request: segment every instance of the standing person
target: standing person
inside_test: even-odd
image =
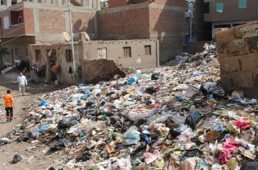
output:
[[[6,116],[7,122],[11,122],[13,119],[13,106],[14,108],[13,100],[13,96],[11,95],[11,91],[9,90],[7,90],[7,93],[4,97],[5,108],[6,112]]]
[[[17,81],[19,85],[19,91],[20,95],[24,96],[25,94],[25,87],[27,84],[27,80],[25,76],[24,76],[22,72],[21,72],[19,76],[17,77]]]

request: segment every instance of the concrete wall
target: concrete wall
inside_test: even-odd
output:
[[[154,68],[158,66],[159,66],[159,44],[157,40],[120,40],[118,41],[90,41],[83,44],[83,55],[85,60],[100,59],[98,56],[98,50],[105,48],[106,48],[106,57],[102,57],[109,60],[114,60],[117,64],[123,67],[128,67],[136,69],[147,68]],[[130,47],[131,49],[131,57],[128,57],[124,56],[124,47]],[[148,46],[147,45],[151,46],[151,54],[146,56],[145,51],[145,46]]]
[[[71,50],[71,45],[67,44],[48,44],[50,45],[45,44],[37,45],[30,45],[29,48],[29,55],[31,65],[35,64],[39,67],[46,65],[46,76],[44,79],[40,79],[46,81],[51,81],[51,74],[47,51],[53,49],[57,50],[57,62],[55,62],[61,66],[61,71],[58,77],[59,82],[66,83],[64,84],[69,84],[75,82],[76,80],[73,74],[69,74],[69,70],[70,66],[73,70],[73,62],[67,62],[66,59],[66,50]],[[75,44],[75,58],[76,68],[77,70],[79,65],[80,67],[81,60],[80,60],[82,52],[81,50],[81,46],[77,44]],[[40,50],[41,52],[41,57],[40,61],[36,61],[35,52],[35,50]],[[32,77],[36,78],[36,75]]]
[[[14,40],[12,39],[3,39],[3,44],[2,46],[7,48],[8,52],[8,54],[6,54],[4,58],[4,62],[11,63],[13,63],[14,60],[27,60],[28,58],[28,46],[29,44],[33,44],[35,43],[35,39],[36,38],[27,36],[28,37],[21,37]]]
[[[133,4],[121,7],[113,8],[104,10],[98,12],[98,27],[99,39],[109,40],[130,39],[158,39],[160,43],[160,59],[161,63],[164,63],[172,58],[181,52],[184,39],[186,32],[185,8],[186,4],[185,1],[179,0],[156,0],[152,3],[146,2],[145,3]]]
[[[76,72],[78,76],[78,66],[84,67],[80,64],[82,64],[84,60],[101,59],[98,56],[99,49],[106,48],[106,54],[107,54],[105,59],[112,60],[117,64],[124,67],[129,67],[137,69],[144,68],[153,68],[159,66],[159,44],[157,40],[123,40],[119,41],[92,41],[84,42],[79,44],[75,44],[75,56]],[[58,75],[58,80],[63,83],[72,83],[76,81],[75,77],[71,74],[69,74],[69,67],[73,68],[73,62],[66,62],[66,50],[71,49],[71,45],[67,44],[34,44],[29,46],[29,57],[31,65],[35,65],[39,68],[46,66],[45,74],[46,74],[45,78],[40,79],[32,73],[34,79],[38,81],[39,80],[50,81],[51,77],[50,64],[48,58],[48,50],[55,49],[57,53],[57,58],[56,63],[61,66],[61,71]],[[131,47],[131,57],[125,57],[123,47]],[[39,61],[36,60],[35,50],[41,50],[41,57]],[[147,55],[145,52],[145,47],[146,45],[151,47],[151,54]],[[79,81],[80,77],[76,80]]]

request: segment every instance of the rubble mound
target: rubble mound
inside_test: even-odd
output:
[[[113,60],[99,59],[97,60],[84,60],[83,63],[83,76],[84,80],[88,83],[97,83],[101,81],[108,81],[113,79],[115,75],[117,75],[121,77],[125,77],[126,73],[121,69],[117,66]]]

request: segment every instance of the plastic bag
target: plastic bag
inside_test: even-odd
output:
[[[131,76],[133,77],[129,77],[127,80],[127,84],[130,85],[137,84],[138,83],[138,79],[137,76]]]
[[[140,134],[138,130],[137,131],[137,127],[133,126],[134,127],[130,127],[125,133],[123,136],[124,143],[127,145],[132,145],[137,144],[140,140]]]
[[[15,154],[13,158],[12,163],[15,164],[21,161],[22,159],[22,157],[20,155],[16,154]]]
[[[192,130],[195,130],[196,126],[201,119],[202,119],[202,115],[198,112],[193,112],[193,113],[187,116],[185,120],[185,124],[187,124],[190,128],[191,126]]]
[[[132,168],[132,166],[130,158],[120,158],[122,159],[117,159],[117,160],[116,162],[112,164],[112,169],[116,169],[127,170],[131,170]]]
[[[248,119],[244,118],[240,118],[240,119],[234,122],[235,126],[237,126],[240,130],[241,131],[248,129],[252,128],[251,127],[251,123]]]
[[[58,122],[58,129],[63,129],[68,128],[77,124],[78,122],[76,119],[76,117],[68,116],[67,117],[63,117],[63,119]]]
[[[153,73],[151,76],[151,80],[157,80],[161,77],[160,73]]]
[[[48,124],[44,124],[46,125],[43,125],[40,127],[38,132],[41,133],[43,133],[48,129],[49,125]]]
[[[258,170],[258,162],[248,162],[244,163],[240,169],[241,170]]]
[[[40,101],[39,105],[40,107],[48,105],[48,102],[44,100],[43,100],[41,101]]]

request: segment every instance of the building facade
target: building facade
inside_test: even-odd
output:
[[[29,46],[30,60],[33,67],[32,76],[35,81],[48,81],[46,82],[57,80],[62,83],[72,83],[76,81],[83,81],[83,77],[81,74],[82,68],[84,68],[82,63],[86,60],[92,60],[103,59],[112,60],[118,65],[122,67],[137,69],[148,68],[154,68],[159,66],[159,44],[158,40],[139,39],[137,40],[130,40],[108,41],[82,41],[74,45],[75,49],[75,57],[73,62],[71,44],[63,44],[65,43],[57,44],[33,44]],[[52,70],[56,66],[60,66],[60,70]],[[74,62],[76,66],[75,71],[73,66]],[[76,78],[74,75],[76,72]]]
[[[258,19],[258,1],[256,0],[204,0],[205,3],[209,3],[209,8],[207,12],[204,17],[204,21],[212,23],[212,37],[214,38],[216,32],[224,28],[229,28],[235,26],[244,24],[248,22],[253,21]]]
[[[5,62],[12,63],[16,60],[28,59],[29,54],[28,49],[28,44],[54,44],[65,43],[69,37],[63,35],[70,35],[72,31],[76,41],[78,39],[80,32],[86,32],[89,36],[91,40],[130,40],[143,39],[158,40],[160,52],[159,62],[164,63],[168,61],[181,52],[186,32],[186,27],[185,12],[186,2],[182,0],[109,0],[109,8],[103,10],[99,0],[70,0],[71,6],[68,0],[26,0],[24,1],[16,1],[10,4],[3,0],[3,10],[0,11],[1,23],[0,34],[1,32],[2,47],[6,47],[8,51],[7,57],[5,57]]]
[[[52,43],[65,42],[64,31],[71,35],[71,29],[74,34],[86,31],[91,38],[96,38],[97,34],[97,23],[96,12],[100,7],[99,0],[83,0],[79,1],[71,0],[71,7],[66,0],[58,0],[54,1],[46,0],[27,0],[25,1],[21,1],[11,4],[7,1],[10,4],[2,4],[3,9],[0,13],[1,21],[1,28],[0,30],[2,43],[2,47],[6,47],[8,51],[8,55],[5,58],[5,62],[12,63],[16,60],[21,60],[28,59],[28,44],[47,43]]]
[[[159,40],[160,44],[160,62],[164,63],[171,59],[179,53],[181,52],[186,32],[186,27],[185,12],[186,2],[183,0],[136,0],[132,1],[122,0],[111,0],[109,5],[110,9],[103,10],[98,12],[99,38],[105,40],[135,39],[155,39]]]

